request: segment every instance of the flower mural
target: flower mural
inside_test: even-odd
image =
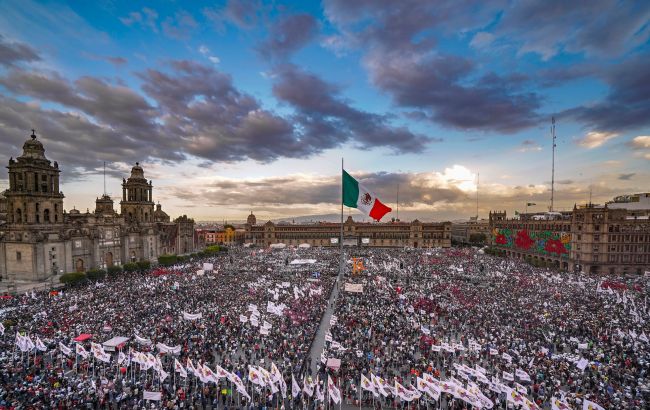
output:
[[[554,239],[550,239],[546,241],[544,249],[545,250],[550,253],[555,253],[559,255],[565,254],[568,253],[568,252],[561,240]]]
[[[525,230],[521,230],[517,232],[515,240],[515,245],[517,248],[524,249],[528,250],[529,249],[533,246],[534,242],[530,237],[527,231]]]
[[[505,229],[493,228],[493,232],[494,241],[497,245],[529,251],[545,255],[554,254],[558,256],[568,257],[569,252],[571,248],[571,234],[566,232],[542,231],[537,231],[529,232],[525,229],[517,231],[509,229]]]

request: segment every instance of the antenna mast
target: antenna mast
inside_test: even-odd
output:
[[[552,124],[551,128],[552,140],[552,165],[551,198],[551,202],[549,211],[553,213],[554,207],[554,173],[555,155],[556,141],[555,124],[555,120],[553,116],[552,118]]]
[[[104,160],[103,165],[103,176],[104,192],[104,196],[106,196],[106,164]]]

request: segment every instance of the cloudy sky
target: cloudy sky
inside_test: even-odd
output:
[[[549,206],[551,170],[551,116],[557,120],[556,208],[565,209],[587,200],[591,189],[595,203],[623,193],[650,191],[650,2],[601,0],[574,2],[550,0],[512,1],[330,0],[291,3],[251,1],[125,2],[105,0],[65,3],[56,1],[4,0],[0,6],[0,164],[17,155],[33,127],[45,145],[48,158],[61,164],[66,208],[92,209],[95,197],[103,192],[102,167],[106,161],[108,191],[119,198],[121,179],[138,160],[154,183],[154,196],[172,216],[186,213],[200,220],[242,219],[252,209],[259,219],[337,213],[340,199],[340,160],[345,157],[346,169],[393,207],[399,184],[401,217],[431,220],[466,218],[476,213],[476,175],[480,173],[480,217],[486,217],[490,209],[524,210],[526,202],[535,202],[539,211]],[[7,173],[0,173],[0,189],[7,188]]]

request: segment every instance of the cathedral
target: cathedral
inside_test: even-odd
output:
[[[94,211],[64,210],[63,203],[64,196],[60,189],[60,173],[59,164],[46,159],[44,147],[33,132],[30,138],[24,143],[22,155],[15,159],[10,158],[8,168],[9,187],[0,197],[0,275],[3,281],[43,281],[68,272],[83,272],[92,268],[103,268],[143,260],[156,261],[158,256],[164,254],[184,254],[195,252],[195,238],[194,221],[184,215],[171,221],[169,216],[153,200],[153,182],[145,178],[143,169],[137,162],[127,180],[123,179],[120,212],[115,211],[113,198],[105,194],[97,198]]]

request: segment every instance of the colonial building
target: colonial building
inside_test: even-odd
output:
[[[508,257],[525,258],[547,263],[566,270],[594,273],[627,274],[641,274],[650,270],[650,206],[638,206],[650,194],[638,194],[626,197],[633,199],[625,203],[624,197],[619,197],[614,201],[603,206],[589,204],[574,207],[573,211],[542,214],[526,214],[514,219],[506,219],[506,212],[490,212],[490,224],[494,245],[505,250]],[[628,210],[627,203],[631,204]]]
[[[453,241],[460,244],[479,244],[488,243],[490,236],[489,220],[484,219],[478,220],[476,218],[472,218],[468,221],[460,221],[452,222],[451,231],[451,236]]]
[[[40,281],[65,272],[82,271],[95,267],[107,267],[133,261],[148,260],[155,261],[160,254],[171,253],[188,253],[194,250],[194,221],[185,215],[171,222],[159,205],[154,209],[152,181],[145,179],[143,168],[136,162],[128,179],[123,180],[119,214],[114,208],[113,199],[106,195],[97,198],[94,211],[81,212],[75,209],[65,212],[63,206],[64,196],[59,187],[60,168],[57,162],[52,162],[45,157],[45,149],[34,133],[30,139],[25,142],[22,155],[9,161],[9,187],[4,193],[3,208],[6,208],[6,222],[0,229],[0,274],[4,280],[17,281]]]
[[[451,246],[451,222],[425,223],[415,220],[409,223],[405,222],[370,223],[356,222],[349,216],[343,225],[343,245],[348,246],[375,247],[400,247],[429,248],[438,247],[447,248]],[[255,216],[251,213],[248,218],[245,227],[245,242],[251,244],[259,246],[268,246],[279,243],[296,246],[306,243],[312,246],[339,246],[340,231],[341,225],[337,223],[291,224],[276,224],[269,221],[262,225],[258,225]]]

